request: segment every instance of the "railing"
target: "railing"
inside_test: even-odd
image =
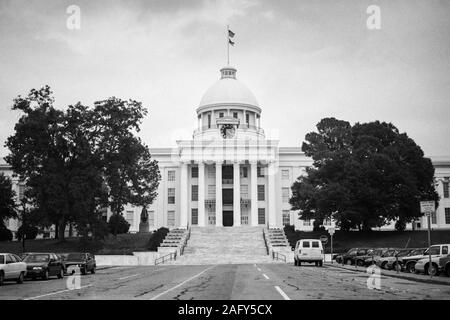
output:
[[[287,260],[285,255],[278,252],[272,251],[272,256],[273,260],[278,260],[282,261],[286,263]]]
[[[264,130],[258,126],[245,124],[239,124],[237,129],[240,130],[245,130],[243,131],[250,130],[255,131],[259,133],[264,133]],[[212,124],[209,126],[204,126],[199,128],[194,131],[194,135],[205,131],[210,130],[219,129],[220,125]]]
[[[176,251],[171,253],[170,253],[162,257],[156,259],[155,261],[155,265],[157,265],[165,263],[167,261],[176,260],[177,253]]]
[[[183,242],[183,243],[180,248],[180,255],[183,255],[185,247],[186,247],[187,243],[190,238],[191,233],[191,229],[189,227],[187,233],[187,234]]]
[[[266,249],[267,254],[269,255],[269,249],[266,236],[265,231],[265,229],[263,229],[263,236]]]

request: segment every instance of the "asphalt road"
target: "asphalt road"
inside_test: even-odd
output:
[[[182,266],[117,267],[99,270],[93,275],[80,276],[79,286],[75,289],[66,283],[74,284],[74,278],[55,279],[56,277],[46,281],[40,280],[28,280],[20,285],[13,282],[7,282],[0,289],[0,299],[98,299],[195,300],[287,300],[310,299],[375,299],[379,300],[406,299],[450,299],[450,285],[430,284],[384,276],[381,276],[379,289],[368,289],[367,284],[368,274],[329,266],[322,267],[306,266],[298,267],[282,264],[269,264],[259,265],[249,264],[244,265]]]

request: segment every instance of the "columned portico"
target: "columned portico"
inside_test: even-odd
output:
[[[233,200],[234,222],[234,226],[240,226],[241,224],[241,213],[240,192],[240,163],[236,161],[233,165]]]
[[[223,213],[222,198],[222,162],[220,161],[216,163],[216,198],[215,202],[216,208],[216,226],[223,226],[223,221],[222,217]]]
[[[258,226],[258,208],[257,187],[257,162],[251,162],[250,165],[250,173],[251,171],[250,177],[251,189],[250,187],[251,197],[251,225],[254,226]]]
[[[206,223],[205,210],[205,165],[202,161],[198,165],[198,225],[203,227]]]

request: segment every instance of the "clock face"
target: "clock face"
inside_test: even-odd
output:
[[[232,125],[226,124],[228,125],[224,125],[221,129],[221,133],[223,138],[226,139],[230,139],[234,137],[235,133],[235,129],[233,125]]]

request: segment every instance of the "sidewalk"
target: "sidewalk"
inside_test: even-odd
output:
[[[418,282],[434,284],[446,285],[450,285],[450,277],[441,274],[440,276],[435,276],[431,277],[423,274],[416,274],[401,272],[397,273],[396,271],[392,270],[388,270],[380,269],[382,276],[386,276],[414,281]],[[333,264],[327,263],[326,266],[329,267],[333,267],[346,270],[367,273],[367,267],[352,266],[344,265],[333,262]]]

